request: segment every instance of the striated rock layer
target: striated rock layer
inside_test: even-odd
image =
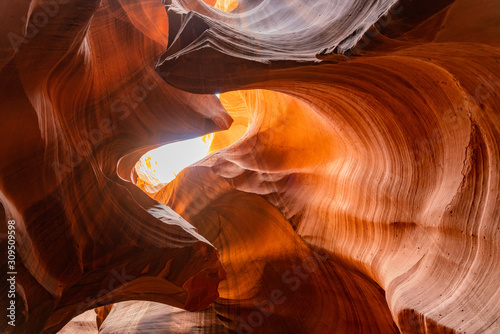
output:
[[[228,127],[231,120],[215,96],[199,96],[180,91],[164,83],[154,71],[153,66],[167,42],[167,18],[161,4],[154,1],[66,1],[58,6],[45,22],[38,21],[50,8],[43,2],[14,2],[8,7],[19,15],[19,24],[23,15],[30,18],[27,28],[19,25],[5,26],[21,40],[7,47],[16,51],[2,52],[4,65],[0,73],[0,104],[1,144],[0,180],[1,200],[7,219],[15,219],[17,247],[16,278],[16,327],[9,326],[5,317],[0,321],[2,333],[23,333],[56,332],[78,314],[98,306],[130,299],[152,300],[191,310],[205,309],[218,295],[217,285],[225,276],[215,248],[187,222],[169,208],[152,200],[130,182],[133,163],[146,151],[163,143],[203,134]],[[6,279],[2,279],[2,301],[6,301],[7,289]],[[6,256],[2,256],[2,276],[7,272]],[[6,250],[7,234],[2,236],[2,249]]]
[[[221,251],[223,263],[228,272],[227,284],[246,275],[256,277],[247,269],[261,257],[251,255],[265,243],[259,242],[226,259],[236,237],[226,235],[233,224],[239,227],[246,224],[261,233],[255,208],[239,209],[237,218],[225,219],[227,210],[235,211],[234,192],[243,198],[237,203],[251,203],[254,195],[265,199],[271,210],[277,209],[305,245],[328,253],[330,269],[336,271],[335,278],[325,272],[314,272],[314,279],[325,282],[326,289],[316,282],[322,293],[311,302],[286,303],[271,314],[301,309],[300,326],[284,315],[281,321],[269,318],[253,332],[339,333],[352,332],[391,332],[383,326],[388,312],[401,332],[417,333],[426,332],[495,333],[500,330],[500,290],[496,281],[500,271],[496,258],[500,247],[499,174],[500,117],[498,113],[500,76],[497,24],[500,11],[498,5],[486,1],[472,5],[464,1],[413,4],[409,2],[399,2],[355,43],[328,41],[321,45],[328,51],[317,52],[315,61],[300,58],[318,48],[313,43],[320,40],[314,22],[306,19],[315,8],[294,11],[286,17],[283,11],[265,11],[266,0],[252,10],[242,1],[236,14],[221,14],[200,10],[193,2],[173,2],[168,7],[169,14],[195,8],[202,14],[182,16],[183,26],[157,65],[158,72],[171,84],[193,92],[216,92],[231,89],[263,88],[286,94],[257,91],[239,93],[248,109],[252,123],[242,139],[193,166],[153,197],[171,207],[200,229],[213,231],[204,233]],[[215,308],[233,326],[252,319],[241,309],[248,301],[259,302],[267,297],[257,294],[259,283],[249,278],[247,284],[237,283],[239,292],[244,285],[254,294],[231,294],[235,289],[222,284]],[[296,22],[293,28],[302,33],[310,43],[303,47],[291,38],[275,39],[287,29],[277,24],[267,29],[274,22]],[[242,45],[256,31],[266,31],[257,47],[260,56],[253,59]],[[201,52],[208,54],[215,67],[193,65]],[[358,281],[351,287],[344,281],[352,272],[361,274],[365,285]],[[279,270],[272,277],[280,277],[292,264],[281,268],[271,258],[264,263]],[[241,270],[231,264],[246,257],[251,258]],[[385,297],[389,309],[370,304]],[[264,272],[260,276],[266,287],[272,280]],[[267,232],[282,243],[285,234]],[[332,286],[342,286],[350,298],[336,291]],[[260,219],[268,229],[274,219]],[[283,6],[300,6],[300,2],[283,2]],[[383,289],[371,294],[369,284]],[[370,324],[370,315],[377,319],[379,327]],[[456,26],[465,20],[468,31]],[[207,210],[216,212],[211,220]],[[226,109],[231,113],[231,104],[225,103]],[[284,251],[290,259],[294,251]],[[270,15],[259,16],[261,9]],[[190,23],[200,29],[190,29]]]
[[[16,333],[56,332],[68,323],[61,332],[160,333],[500,333],[500,191],[500,39],[500,5],[492,1],[303,1],[295,0],[225,1],[165,0],[166,9],[156,1],[96,1],[63,1],[42,26],[40,11],[48,12],[46,2],[3,4],[0,55],[0,137],[0,185],[2,208],[0,218],[16,220],[17,262],[17,306]],[[181,172],[172,183],[154,186],[133,169],[140,155],[162,144],[229,128],[232,116],[235,126],[215,134],[210,155]],[[2,225],[2,249],[6,249],[6,225]],[[15,332],[2,318],[2,332]],[[2,272],[7,272],[6,257],[1,258]],[[219,101],[215,96],[192,93],[222,93]],[[4,278],[1,294],[8,295]],[[11,18],[29,16],[27,22]]]

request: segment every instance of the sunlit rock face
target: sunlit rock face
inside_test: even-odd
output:
[[[1,333],[55,333],[79,313],[99,306],[130,299],[152,300],[193,311],[207,308],[218,296],[217,285],[225,276],[216,249],[186,221],[169,208],[151,199],[131,182],[134,164],[148,150],[167,142],[198,136],[227,128],[232,121],[216,97],[195,95],[178,90],[163,82],[152,67],[167,44],[167,17],[162,4],[155,1],[62,1],[53,7],[39,1],[2,4],[2,30],[19,39],[2,45],[0,92],[1,142],[0,182],[1,198],[6,218],[16,221],[17,260],[15,264],[17,297],[15,327],[8,325],[6,316],[1,319]],[[3,301],[8,302],[6,278],[2,276]],[[6,251],[7,231],[2,230],[2,249]],[[2,275],[7,273],[6,256],[2,256]],[[22,17],[31,17],[27,28],[22,26]],[[10,26],[11,17],[19,17]]]
[[[492,1],[302,1],[298,0],[222,1],[125,1],[97,1],[61,1],[49,8],[46,2],[1,3],[0,78],[0,185],[3,220],[16,220],[16,327],[9,326],[5,317],[0,322],[5,333],[221,333],[500,333],[500,261],[500,97],[500,4]],[[141,157],[154,147],[215,132],[208,155],[179,172],[171,182],[159,182]],[[7,223],[2,225],[2,250],[7,248]],[[7,256],[1,257],[2,273],[7,273]],[[2,279],[2,294],[7,296],[8,284]]]

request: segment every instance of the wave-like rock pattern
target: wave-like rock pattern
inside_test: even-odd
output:
[[[228,14],[209,6],[200,0],[169,0],[165,2],[169,19],[169,47],[159,60],[157,66],[159,72],[172,86],[199,93],[215,93],[227,90],[230,87],[268,79],[270,71],[302,65],[319,63],[318,55],[343,52],[351,48],[367,29],[379,19],[396,1],[393,0],[347,1],[308,1],[286,0],[277,1],[267,0],[250,1],[246,0],[238,1],[238,6]]]
[[[402,333],[497,333],[500,329],[500,290],[497,283],[500,267],[495,259],[500,248],[499,145],[500,132],[499,97],[500,76],[498,38],[486,22],[498,21],[499,5],[483,2],[473,5],[464,1],[415,4],[403,1],[394,7],[350,47],[317,55],[323,62],[314,65],[304,64],[299,58],[310,50],[295,43],[295,50],[281,48],[289,39],[271,43],[279,34],[279,24],[264,37],[269,43],[258,43],[268,54],[252,59],[239,47],[256,29],[251,19],[247,30],[239,17],[260,19],[257,24],[263,27],[280,18],[280,13],[243,8],[236,14],[214,14],[200,6],[179,1],[167,8],[196,9],[201,13],[184,15],[181,28],[158,64],[158,71],[169,82],[192,92],[213,92],[235,89],[264,88],[289,95],[259,91],[242,93],[253,122],[243,139],[225,149],[216,152],[186,172],[153,197],[175,209],[201,230],[214,229],[203,233],[220,248],[230,283],[232,276],[242,279],[253,261],[248,260],[244,270],[231,266],[234,259],[251,255],[255,250],[249,245],[228,260],[224,257],[237,238],[224,235],[231,224],[257,226],[258,222],[271,227],[273,220],[261,218],[251,206],[235,219],[223,219],[225,210],[236,207],[234,191],[248,204],[256,194],[279,211],[304,244],[332,255],[331,266],[347,268],[348,273],[359,272],[367,282],[374,282],[382,288],[394,323]],[[363,306],[337,292],[330,296],[331,287],[317,297],[312,305],[306,301],[286,305],[302,311],[302,326],[269,319],[269,328],[253,328],[254,332],[341,333],[391,332],[386,327],[363,327],[368,317]],[[263,296],[240,293],[226,299],[226,282],[220,286],[221,297],[214,306],[232,327],[251,313],[240,309],[249,299],[258,303]],[[343,285],[352,297],[359,292],[364,300],[376,300],[359,281],[350,292],[340,273],[333,278],[322,271],[314,276],[328,286]],[[321,312],[334,304],[352,307],[355,321],[338,311],[325,316]],[[181,67],[176,64],[192,64],[202,51],[216,67]],[[295,25],[315,41],[310,19]],[[238,284],[238,291],[252,288],[256,280]],[[463,22],[473,31],[466,33],[456,27]],[[290,21],[303,17],[305,11],[296,11]],[[274,233],[277,243],[285,240],[284,233]],[[211,220],[205,210],[214,210],[219,214]],[[287,62],[285,67],[275,66],[276,58]],[[384,319],[385,309],[379,308],[377,319]],[[348,329],[337,325],[335,321],[349,323]],[[261,274],[263,282],[273,281]],[[285,271],[268,259],[270,265]],[[261,227],[254,234],[264,233]]]
[[[57,9],[42,2],[2,4],[2,30],[8,38],[0,40],[0,139],[0,170],[1,218],[17,220],[17,333],[57,332],[72,318],[92,307],[61,330],[112,333],[132,332],[227,333],[496,333],[500,331],[500,263],[496,260],[500,252],[500,75],[499,4],[487,0],[391,1],[293,1],[289,0],[217,2],[229,14],[211,8],[215,1],[166,0],[167,12],[158,1],[106,0],[102,2],[59,0]],[[228,128],[232,115],[236,126],[215,135],[211,155],[181,172],[174,181],[161,187],[144,187],[148,196],[132,183],[148,185],[133,168],[141,154],[161,144]],[[191,94],[224,92],[220,97]],[[2,331],[13,332],[3,318]],[[2,282],[1,293],[5,297],[8,286]],[[6,247],[6,234],[2,234],[2,249]]]
[[[218,295],[217,284],[225,276],[215,248],[188,223],[169,208],[152,200],[130,182],[134,164],[144,152],[163,143],[208,133],[229,127],[231,120],[215,96],[200,96],[180,91],[164,83],[152,68],[167,42],[167,18],[162,5],[154,1],[111,1],[14,2],[9,5],[10,10],[2,13],[2,30],[10,32],[10,45],[2,45],[2,68],[0,74],[0,138],[0,180],[1,200],[6,219],[15,219],[17,248],[16,277],[16,327],[8,326],[6,317],[2,316],[0,330],[4,333],[55,333],[78,314],[98,306],[130,299],[152,300],[191,310],[205,309]],[[1,280],[2,301],[8,302],[6,278]],[[7,248],[6,223],[2,225],[2,250]],[[7,256],[2,256],[2,278],[7,271]],[[23,17],[28,17],[24,27],[19,27]],[[9,26],[14,13],[19,19]]]
[[[227,330],[220,321],[215,320],[214,312],[211,308],[203,311],[191,312],[167,305],[153,302],[139,301],[128,301],[114,304],[110,312],[99,329],[99,333],[105,334],[124,333],[160,333],[191,334],[216,333],[228,333]]]

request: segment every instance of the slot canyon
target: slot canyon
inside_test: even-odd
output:
[[[281,334],[500,333],[500,0],[16,0],[0,2],[0,214],[2,333],[87,334]]]

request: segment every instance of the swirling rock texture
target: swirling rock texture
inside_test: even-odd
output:
[[[166,46],[167,17],[162,5],[156,2],[112,1],[84,1],[2,3],[10,9],[4,15],[22,14],[30,18],[26,24],[6,27],[15,52],[3,52],[0,91],[2,158],[0,165],[2,203],[7,219],[15,219],[17,248],[16,277],[16,327],[8,326],[6,317],[2,316],[1,331],[23,333],[56,332],[74,317],[88,309],[124,300],[143,299],[166,303],[192,311],[206,308],[218,295],[217,284],[225,275],[215,248],[188,223],[170,209],[152,200],[129,181],[135,160],[150,148],[168,142],[227,128],[232,121],[215,96],[200,96],[180,91],[164,83],[154,71],[154,63]],[[7,301],[7,280],[2,278],[2,301]],[[2,274],[7,273],[6,254],[2,259]],[[2,249],[6,250],[6,231],[2,231]]]
[[[55,9],[44,1],[1,4],[2,25],[0,91],[2,137],[0,170],[3,217],[17,221],[17,333],[56,332],[78,314],[61,332],[160,333],[500,333],[500,177],[500,24],[500,3],[492,1],[312,1],[290,0],[220,1],[216,4],[193,0],[165,1],[166,10],[158,1],[63,1]],[[157,184],[133,165],[144,152],[160,144],[229,128],[232,115],[234,126],[215,134],[210,156],[185,169],[170,184]],[[2,318],[3,332],[14,332]],[[2,300],[8,287],[2,282]],[[4,256],[2,273],[7,271]]]

